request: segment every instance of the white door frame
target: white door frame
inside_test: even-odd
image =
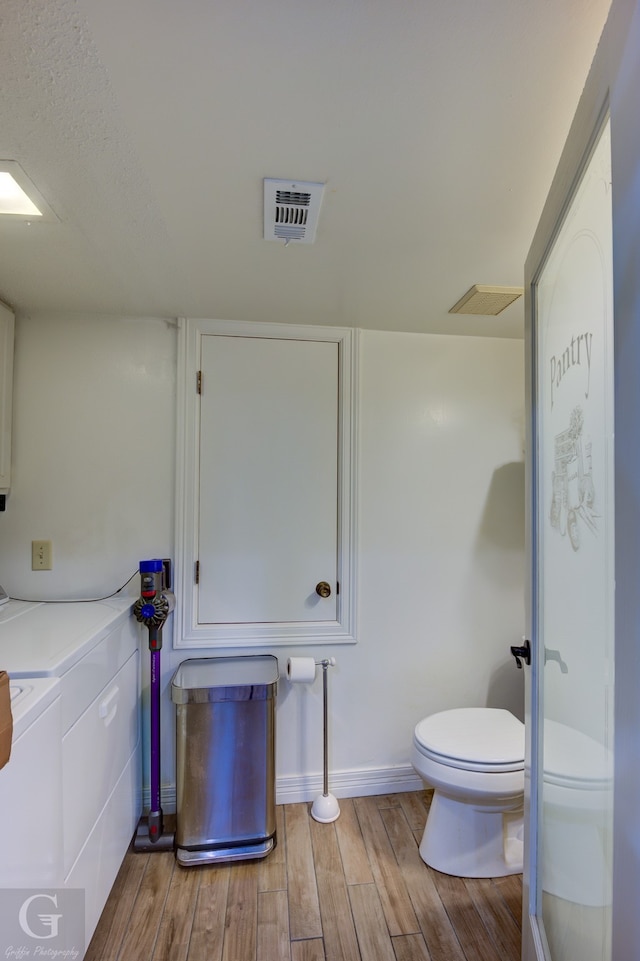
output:
[[[173,643],[176,648],[211,648],[220,647],[331,643],[348,644],[357,641],[356,553],[357,535],[356,475],[357,448],[358,331],[350,328],[303,326],[249,322],[183,318],[178,321],[177,439],[175,521],[175,581],[178,586]],[[270,624],[244,624],[212,625],[198,623],[197,582],[194,565],[198,559],[198,499],[199,407],[196,376],[200,368],[202,337],[214,334],[330,342],[338,345],[339,422],[338,427],[338,541],[337,578],[340,586],[336,621],[281,622]]]

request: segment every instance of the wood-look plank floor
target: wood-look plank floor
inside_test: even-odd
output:
[[[432,870],[422,862],[417,849],[430,802],[429,791],[340,800],[341,816],[332,824],[319,824],[310,817],[308,803],[277,807],[277,848],[263,861],[181,868],[171,853],[127,854],[86,955],[86,961],[520,961],[522,877],[481,880],[455,879]]]

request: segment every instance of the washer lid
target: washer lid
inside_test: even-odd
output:
[[[508,710],[484,708],[462,708],[437,713],[424,719],[416,725],[415,736],[417,744],[449,766],[468,766],[487,769],[491,767],[504,770],[513,770],[522,767],[524,763],[525,737],[525,726]]]

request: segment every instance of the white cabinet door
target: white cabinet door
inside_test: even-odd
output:
[[[204,624],[315,621],[335,621],[337,569],[338,351],[337,343],[270,338],[209,335],[201,339],[200,475],[199,480],[199,569],[198,622]],[[328,582],[331,594],[322,598],[316,591],[317,583]]]

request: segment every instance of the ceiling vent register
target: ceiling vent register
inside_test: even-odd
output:
[[[523,295],[523,287],[514,287],[475,285],[449,310],[449,313],[468,314],[491,316],[496,316]]]
[[[314,242],[324,187],[321,183],[264,179],[264,239],[283,241],[287,245],[292,242],[309,244]]]

